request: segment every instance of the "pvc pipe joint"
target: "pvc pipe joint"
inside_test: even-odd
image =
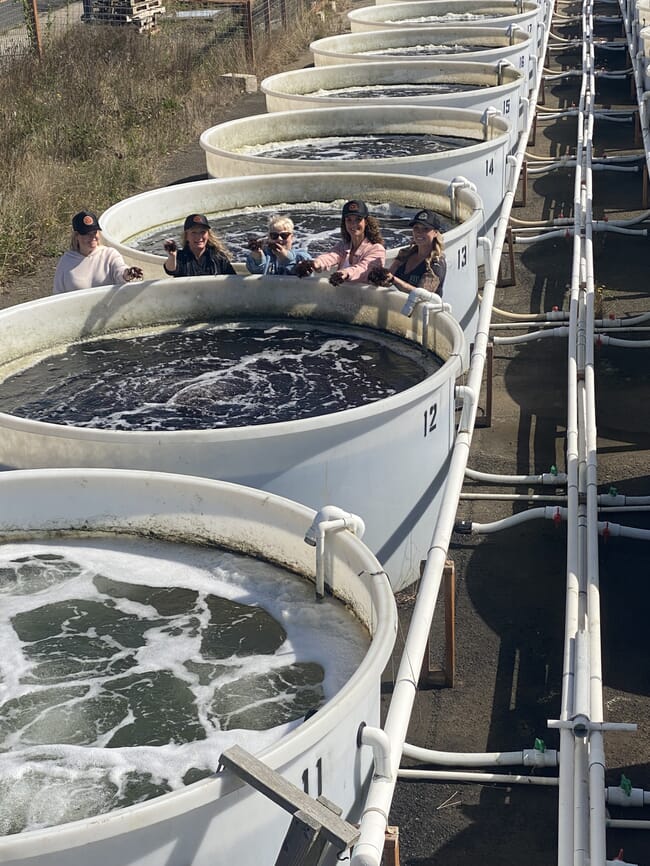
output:
[[[357,740],[358,746],[367,745],[371,746],[373,752],[374,762],[374,774],[375,778],[381,778],[392,781],[394,777],[391,764],[391,745],[387,734],[381,729],[369,726],[363,721],[358,729]]]

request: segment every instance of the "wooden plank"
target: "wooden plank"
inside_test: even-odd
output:
[[[328,843],[321,832],[321,825],[307,813],[299,811],[294,814],[291,824],[283,842],[279,855],[274,866],[318,866],[324,851]]]
[[[306,794],[299,788],[240,747],[235,745],[223,752],[220,758],[220,763],[291,814],[302,811],[319,823],[327,840],[340,851],[352,846],[359,836],[359,830],[339,817],[324,805]]]

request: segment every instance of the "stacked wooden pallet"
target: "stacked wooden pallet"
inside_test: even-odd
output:
[[[82,19],[88,23],[123,25],[134,27],[140,32],[153,30],[157,28],[158,18],[166,11],[161,0],[91,0],[90,4],[84,4],[85,8]]]

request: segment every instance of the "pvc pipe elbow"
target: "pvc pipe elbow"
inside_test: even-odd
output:
[[[375,768],[374,775],[385,780],[392,781],[394,777],[391,764],[391,745],[390,740],[386,732],[381,729],[369,726],[363,723],[359,730],[358,739],[359,745],[367,745],[372,747]]]

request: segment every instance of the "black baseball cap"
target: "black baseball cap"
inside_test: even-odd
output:
[[[97,217],[94,213],[87,211],[79,211],[72,219],[72,226],[73,230],[80,234],[87,234],[94,231],[100,231],[101,229]]]
[[[198,227],[206,229],[210,229],[211,228],[210,224],[205,215],[201,214],[191,214],[185,219],[184,226],[184,231],[194,227]]]
[[[342,214],[343,218],[349,215],[359,216],[361,218],[366,218],[369,214],[369,212],[365,202],[358,200],[352,200],[345,203],[342,210]]]
[[[409,223],[409,227],[412,227],[418,224],[421,224],[440,231],[443,228],[439,218],[435,212],[427,210],[422,210],[417,213]]]

